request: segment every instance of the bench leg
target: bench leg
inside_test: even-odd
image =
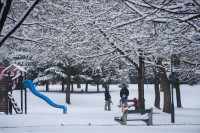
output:
[[[144,121],[149,127],[150,124],[149,119],[143,119],[145,120],[141,120]]]
[[[120,118],[121,119],[116,119],[114,120],[118,122],[122,125],[124,125],[124,121]]]
[[[123,124],[123,125],[127,125],[127,113],[124,113],[122,117],[124,123]]]
[[[151,107],[151,111],[149,115],[150,115],[149,118],[149,124],[152,125],[153,125],[153,109]]]
[[[153,109],[151,107],[151,112],[149,113],[148,114],[149,119],[147,123],[147,125],[153,125]]]
[[[146,123],[148,126],[150,125],[153,125],[153,118],[152,120],[153,116],[153,110],[152,108],[150,113],[148,113],[148,119],[144,120],[141,121],[147,122]]]
[[[127,123],[127,113],[124,113],[122,117],[116,117],[115,120],[116,121],[123,125],[126,125]]]

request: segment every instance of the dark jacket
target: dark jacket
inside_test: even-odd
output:
[[[129,95],[129,90],[125,87],[123,87],[120,91],[120,98],[121,96],[121,99],[124,94],[126,99],[127,99]]]
[[[109,100],[111,98],[110,94],[108,90],[105,90],[105,100]]]

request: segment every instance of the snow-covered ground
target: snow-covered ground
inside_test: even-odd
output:
[[[66,105],[68,109],[68,113],[64,115],[62,109],[52,107],[43,100],[38,97],[34,95],[28,90],[27,97],[28,95],[28,114],[15,114],[13,109],[13,115],[5,115],[4,113],[0,113],[0,133],[5,133],[42,132],[40,133],[49,132],[57,132],[82,133],[86,132],[99,133],[111,132],[120,133],[130,133],[134,132],[147,133],[158,133],[162,132],[163,133],[167,132],[174,133],[200,133],[200,86],[198,85],[193,86],[185,85],[181,85],[181,92],[182,104],[183,108],[176,108],[176,101],[175,102],[175,123],[171,123],[171,115],[167,113],[164,113],[160,110],[154,108],[154,94],[153,85],[145,85],[145,102],[146,108],[153,108],[153,126],[146,126],[145,122],[139,121],[132,121],[128,122],[127,126],[121,125],[118,122],[114,121],[114,117],[122,115],[121,109],[117,107],[119,100],[119,92],[120,90],[117,85],[110,85],[110,93],[112,97],[113,103],[111,111],[104,111],[104,95],[103,90],[105,89],[100,88],[101,93],[96,93],[96,86],[89,86],[89,91],[93,91],[95,93],[71,93],[71,105],[67,105],[65,102],[65,93],[60,92],[62,86],[56,85],[51,85],[50,88],[50,92],[45,92],[44,87],[40,86],[36,87],[38,91],[47,96],[53,101],[58,104]],[[129,85],[130,94],[129,98],[137,97],[137,85]],[[15,99],[20,106],[20,91],[16,90],[12,93]],[[76,91],[80,92],[82,88],[84,90],[85,86],[83,84],[81,89],[76,89],[76,86],[74,86]],[[161,109],[163,105],[163,93],[161,93]]]

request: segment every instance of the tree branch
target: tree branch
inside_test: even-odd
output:
[[[27,10],[21,19],[21,21],[20,19],[18,23],[15,23],[17,24],[13,27],[14,28],[10,30],[0,41],[0,48],[3,44],[7,39],[7,38],[15,32],[25,20],[28,16],[34,7],[38,4],[40,0],[35,0],[35,2],[33,2],[33,3]]]
[[[111,45],[115,47],[116,51],[118,51],[120,54],[125,56],[125,60],[126,59],[133,65],[134,65],[137,70],[138,70],[138,66],[132,59],[127,56],[126,57],[126,53],[117,47],[116,46],[114,43],[109,41],[109,39],[105,33],[100,29],[99,30],[101,34],[102,32],[102,34]]]
[[[191,13],[193,12],[189,13],[191,12],[182,11],[178,12],[165,9],[164,7],[170,3],[171,2],[173,1],[171,0],[164,5],[165,6],[159,7],[155,6],[147,2],[145,1],[147,0],[142,0],[143,2],[153,8],[164,11],[169,13],[176,14],[186,14],[184,15],[193,14],[200,14],[198,13]]]
[[[0,34],[2,30],[5,22],[8,14],[11,6],[12,0],[5,0],[4,2],[6,3],[1,3],[0,1]],[[1,44],[0,46],[1,48]]]
[[[197,0],[193,0],[196,5],[200,6],[200,2],[197,2]]]

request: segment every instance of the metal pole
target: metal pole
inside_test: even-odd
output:
[[[21,110],[23,114],[23,87],[21,86],[20,85],[21,89],[20,87],[21,95]],[[22,71],[20,71],[19,83],[20,82],[22,82],[23,78],[22,73]],[[21,84],[23,83],[20,83]]]
[[[27,90],[24,86],[23,88],[25,91],[25,114],[27,114]],[[24,73],[23,81],[25,78],[26,80],[26,73]],[[22,84],[22,86],[23,86],[23,85]]]
[[[21,110],[23,114],[23,88],[21,88]]]
[[[25,91],[25,114],[27,114],[27,89],[25,88],[24,87]]]
[[[12,81],[11,72],[9,70],[8,73],[9,87],[8,85],[10,93],[12,94]],[[9,112],[12,116],[12,103],[10,98],[9,103]]]
[[[171,123],[175,123],[174,109],[174,104],[173,91],[173,62],[172,53],[171,55]]]

